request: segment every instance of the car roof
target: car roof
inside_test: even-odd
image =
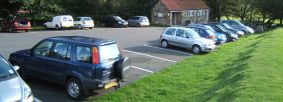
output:
[[[72,16],[70,15],[56,15],[59,16]],[[56,16],[55,15],[55,17],[56,17]]]
[[[145,16],[131,16],[134,17],[147,17]]]
[[[92,18],[90,17],[82,16],[84,17],[74,17],[77,18]]]
[[[192,26],[188,28],[193,28],[200,29],[209,30],[209,29],[203,26]]]
[[[109,44],[116,43],[115,41],[111,40],[102,39],[96,38],[87,37],[79,36],[57,36],[55,37],[51,37],[44,40],[46,40],[61,41],[69,43],[76,43],[89,45],[96,46],[101,45],[105,45]]]
[[[192,29],[184,27],[167,27],[169,28],[165,28],[168,29],[172,28],[177,29],[188,30],[192,30]]]

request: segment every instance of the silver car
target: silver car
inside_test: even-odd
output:
[[[147,17],[145,16],[132,16],[134,17],[130,17],[128,20],[128,26],[139,26],[137,27],[146,26],[150,26],[150,23]]]
[[[0,102],[32,102],[34,101],[34,97],[33,96],[30,88],[22,79],[17,73],[16,70],[20,69],[19,68],[19,66],[11,66],[1,55],[0,58]]]
[[[92,29],[94,26],[94,22],[91,17],[75,17],[74,22],[74,26],[79,29],[86,28],[88,28]]]
[[[181,47],[189,49],[191,49],[193,53],[198,54],[202,52],[208,52],[215,49],[216,46],[214,41],[212,40],[206,39],[201,37],[198,33],[193,30],[189,28],[175,27],[168,27],[162,34],[160,37],[161,46],[165,48],[169,46],[170,45]]]

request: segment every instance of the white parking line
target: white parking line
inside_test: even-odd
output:
[[[37,32],[28,32],[31,33],[39,33]]]
[[[148,45],[143,45],[146,47],[154,48],[158,49],[165,50],[178,53],[189,55],[193,55],[191,54],[179,51],[177,51],[169,49],[161,48]]]
[[[80,32],[85,30],[75,30],[73,31],[77,31]]]
[[[123,51],[128,52],[141,55],[150,57],[162,60],[175,63],[177,62],[169,59],[167,59],[163,58],[150,55],[137,52],[126,50]]]
[[[134,66],[131,67],[137,69],[151,73],[155,73],[154,72],[146,69]]]
[[[56,32],[60,32],[58,33],[62,32],[66,32],[64,31],[53,31]]]

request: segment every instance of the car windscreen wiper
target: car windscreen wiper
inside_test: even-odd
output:
[[[14,74],[10,73],[12,74],[4,74],[0,75],[0,79],[4,79],[9,78],[15,74],[13,73]]]

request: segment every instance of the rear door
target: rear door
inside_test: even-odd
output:
[[[166,39],[170,45],[176,45],[175,37],[176,31],[176,29],[174,28],[170,28],[166,30],[162,36],[164,36],[164,39]]]
[[[48,65],[47,69],[49,76],[48,80],[49,79],[51,80],[59,83],[64,81],[64,73],[68,72],[70,70],[69,67],[69,63],[71,63],[71,53],[72,49],[71,45],[67,44],[68,43],[57,42],[52,49],[51,52],[49,59],[46,61],[47,67]]]

